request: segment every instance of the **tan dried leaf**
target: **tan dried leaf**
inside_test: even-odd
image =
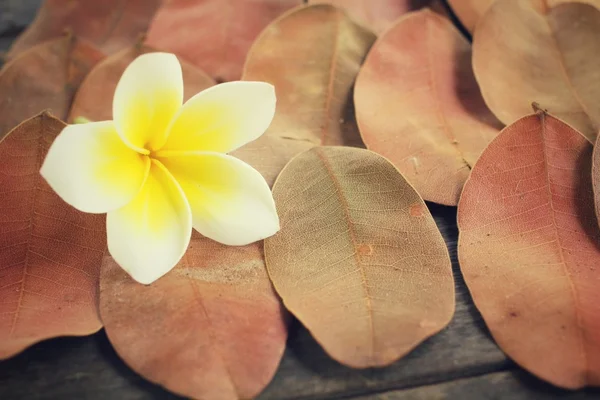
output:
[[[97,292],[99,271],[106,240],[104,216],[81,213],[62,201],[51,189],[39,174],[39,169],[52,141],[65,126],[63,122],[47,114],[43,113],[22,123],[0,142],[0,208],[2,212],[0,220],[0,359],[7,358],[42,340],[59,336],[92,334],[101,328],[97,307]]]
[[[254,398],[265,388],[274,375],[284,351],[287,335],[286,314],[268,279],[263,260],[262,242],[242,247],[223,246],[194,233],[190,246],[181,263],[173,270],[150,286],[144,286],[134,281],[109,257],[105,258],[101,273],[100,311],[109,338],[115,349],[128,365],[147,379],[181,395],[198,399],[233,400]]]
[[[94,65],[102,59],[103,55],[96,49],[90,45],[71,36],[67,36],[38,45],[26,51],[5,65],[0,72],[0,139],[23,120],[33,117],[47,108],[60,119],[66,119],[75,92],[84,78]]]
[[[595,139],[600,123],[600,81],[598,74],[600,66],[600,10],[588,4],[570,2],[552,7],[543,0],[497,1],[483,17],[477,27],[473,47],[473,67],[485,101],[495,115],[504,123],[508,124],[529,113],[532,101],[543,104],[550,112],[576,128],[591,140]]]
[[[424,340],[447,326],[454,312],[454,285],[450,260],[444,241],[424,202],[393,165],[382,157],[367,150],[344,147],[316,147],[295,157],[281,173],[273,189],[281,221],[281,232],[265,240],[265,256],[270,277],[285,305],[309,330],[315,338],[334,359],[348,366],[360,368],[388,365],[406,354]]]
[[[461,270],[475,302],[499,346],[523,368],[555,385],[571,389],[600,384],[600,231],[594,218],[594,203],[590,177],[592,146],[580,133],[555,117],[540,112],[520,119],[503,130],[482,154],[465,185],[458,208],[459,242],[458,247]]]
[[[250,50],[243,75],[244,80],[267,81],[275,86],[278,99],[276,115],[269,129],[261,139],[233,153],[259,170],[271,184],[284,166],[293,156],[315,145],[340,145],[363,146],[354,118],[352,91],[356,76],[365,56],[375,39],[374,34],[356,24],[341,10],[329,5],[312,5],[297,8],[285,14],[266,28]],[[278,150],[280,146],[286,148],[282,153]]]
[[[75,96],[68,121],[72,121],[81,116],[93,121],[112,120],[112,103],[117,84],[127,66],[140,55],[157,51],[151,47],[140,45],[136,45],[108,57],[97,65],[85,78]],[[214,80],[202,71],[190,64],[180,59],[183,74],[184,86],[184,100],[215,84]]]
[[[409,13],[402,18],[379,38],[370,52],[358,76],[354,98],[358,123],[364,141],[368,148],[388,158],[403,174],[425,200],[448,205],[456,205],[463,185],[480,153],[495,136],[501,125],[485,105],[471,67],[471,46],[447,18],[426,10]]]

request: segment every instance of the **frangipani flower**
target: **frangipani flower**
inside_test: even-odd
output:
[[[183,104],[183,81],[181,67],[175,55],[164,53],[151,53],[140,56],[130,64],[119,81],[113,100],[113,121],[95,122],[66,126],[51,146],[41,169],[41,174],[61,198],[80,211],[91,213],[107,213],[107,235],[109,252],[118,264],[140,283],[149,284],[171,270],[183,256],[191,239],[192,227],[205,236],[226,245],[245,245],[268,237],[279,231],[279,222],[271,192],[264,178],[255,170],[244,162],[225,154],[259,137],[269,126],[274,116],[276,100],[273,85],[261,82],[231,82],[217,85],[201,92]]]

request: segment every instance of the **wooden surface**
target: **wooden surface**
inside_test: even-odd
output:
[[[496,346],[471,300],[460,274],[456,260],[456,245],[457,235],[455,209],[429,204],[430,208],[446,240],[452,257],[457,289],[457,312],[449,327],[424,343],[405,358],[385,369],[358,371],[343,367],[329,358],[297,322],[292,325],[287,350],[274,380],[260,398],[265,400],[286,399],[370,399],[374,400],[421,399],[578,399],[600,399],[600,391],[591,389],[574,392],[563,391],[544,383],[518,368]],[[179,398],[140,378],[122,362],[113,350],[104,332],[89,337],[55,339],[38,344],[12,359],[0,362],[0,400],[32,399],[175,399]],[[6,50],[14,38],[32,18],[39,0],[0,0],[0,50]]]

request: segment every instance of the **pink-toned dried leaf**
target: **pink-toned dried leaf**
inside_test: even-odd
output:
[[[265,240],[265,254],[269,276],[287,308],[307,327],[315,338],[332,357],[345,365],[360,368],[385,366],[405,355],[420,343],[446,326],[454,314],[454,286],[450,259],[443,239],[423,200],[391,163],[382,157],[367,150],[346,147],[316,147],[294,158],[281,173],[274,186],[273,193],[281,220],[281,232]]]
[[[473,54],[474,71],[486,103],[500,120],[508,124],[528,113],[532,102],[543,104],[550,112],[576,128],[591,140],[595,139],[600,123],[600,80],[598,74],[600,63],[600,11],[591,5],[579,3],[567,3],[552,7],[543,0],[497,1],[480,20],[474,37]]]
[[[447,0],[450,6],[463,25],[469,32],[473,33],[479,20],[496,0]],[[575,2],[585,3],[600,7],[600,0],[546,0],[546,3],[551,7],[564,3]]]
[[[218,80],[227,81],[240,79],[246,55],[259,33],[272,21],[286,11],[302,3],[302,0],[256,0],[252,1],[226,0],[167,0],[157,13],[148,32],[147,42],[150,46],[179,54]]]
[[[0,72],[0,139],[23,120],[33,117],[47,108],[60,119],[66,119],[74,94],[81,82],[94,65],[102,59],[103,55],[96,49],[90,45],[71,36],[66,36],[34,47],[5,65]]]
[[[293,156],[315,145],[340,145],[363,146],[354,118],[352,91],[356,76],[365,56],[375,39],[373,34],[352,21],[342,10],[329,5],[312,5],[297,8],[285,14],[264,30],[251,49],[245,66],[243,79],[269,82],[275,86],[278,100],[275,117],[264,137],[233,153],[259,170],[271,184],[284,166]]]
[[[286,314],[268,279],[263,260],[262,242],[243,247],[226,247],[194,234],[189,248],[181,263],[173,270],[150,286],[145,286],[133,281],[109,256],[104,259],[101,274],[100,312],[109,338],[115,349],[129,366],[146,378],[184,396],[200,399],[232,400],[253,398],[263,390],[273,377],[284,351],[287,335]]]
[[[418,10],[422,8],[429,7],[433,10],[442,14],[446,14],[446,10],[439,0],[309,0],[308,4],[330,4],[341,8],[345,10],[355,19],[364,26],[379,34],[388,29],[401,16],[409,12]]]
[[[44,41],[62,36],[66,30],[73,32],[77,36],[89,41],[104,52],[108,54],[118,51],[135,43],[142,34],[146,32],[150,21],[162,0],[102,0],[98,1],[82,0],[45,0],[40,9],[34,21],[28,28],[15,42],[9,52],[8,57],[13,58],[18,54]]]
[[[469,43],[446,18],[426,9],[406,15],[380,37],[369,54],[358,76],[355,92],[356,115],[363,139],[368,148],[388,158],[403,174],[425,200],[448,205],[456,205],[463,185],[473,165],[481,152],[496,135],[501,125],[487,108],[482,98],[471,67],[471,49]]]
[[[458,208],[459,242],[459,258],[462,271],[475,303],[500,347],[523,368],[555,385],[567,388],[578,388],[588,385],[600,385],[600,231],[595,221],[593,196],[590,175],[592,146],[580,133],[555,117],[539,112],[520,119],[503,130],[482,154],[465,185]]]
[[[117,84],[127,66],[140,55],[157,51],[147,46],[136,45],[108,57],[97,65],[85,78],[75,96],[69,115],[68,121],[72,121],[79,116],[94,121],[112,120],[112,103]],[[206,74],[184,60],[180,60],[182,68],[184,84],[184,101],[216,83]]]
[[[66,124],[51,116],[43,113],[22,123],[0,142],[0,208],[2,212],[0,219],[0,359],[8,358],[39,341],[58,336],[92,334],[101,328],[97,307],[97,292],[99,271],[106,240],[103,216],[86,214],[77,211],[62,201],[50,188],[39,174],[39,170],[50,145]]]

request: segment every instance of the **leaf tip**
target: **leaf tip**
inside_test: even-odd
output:
[[[74,41],[75,37],[75,35],[73,29],[70,27],[65,27],[67,28],[63,29],[63,37],[68,41]]]
[[[39,115],[42,118],[48,118],[55,119],[56,117],[52,114],[52,110],[49,108],[45,108],[47,109],[42,110]]]
[[[548,110],[541,107],[539,103],[535,102],[532,102],[531,106],[535,114],[539,116],[540,115],[546,115],[548,112]]]

